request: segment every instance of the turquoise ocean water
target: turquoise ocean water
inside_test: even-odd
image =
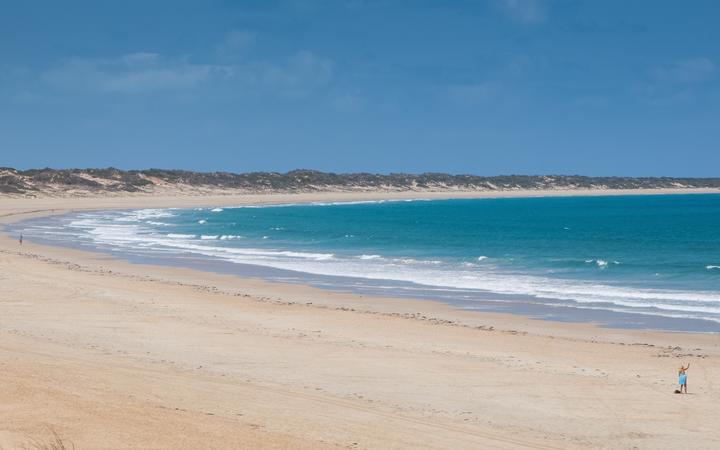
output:
[[[695,195],[520,198],[429,201],[398,201],[192,209],[159,209],[89,212],[29,221],[13,226],[13,232],[23,231],[28,238],[90,247],[136,258],[191,258],[194,264],[251,266],[272,269],[268,275],[295,280],[333,280],[325,284],[340,289],[368,289],[380,292],[441,299],[469,309],[511,310],[497,305],[520,304],[534,315],[551,318],[555,310],[573,311],[573,320],[595,320],[599,317],[649,318],[686,321],[689,325],[679,328],[710,330],[720,330],[720,195]]]

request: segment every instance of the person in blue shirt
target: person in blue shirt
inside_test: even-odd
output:
[[[679,369],[678,376],[679,374],[680,393],[682,393],[684,387],[685,393],[686,395],[687,393],[687,374],[686,372],[689,368],[690,364],[688,363],[687,367],[681,366]]]

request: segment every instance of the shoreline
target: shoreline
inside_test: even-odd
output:
[[[411,282],[357,277],[346,275],[324,275],[289,269],[282,269],[251,263],[234,263],[200,255],[179,253],[165,256],[149,254],[139,255],[120,249],[109,249],[31,237],[25,235],[25,242],[30,242],[41,248],[61,248],[88,254],[94,254],[135,265],[152,267],[181,268],[206,273],[232,276],[242,280],[260,280],[269,284],[268,290],[272,291],[273,284],[288,287],[296,286],[315,289],[327,293],[346,293],[357,297],[390,299],[400,306],[404,301],[429,302],[450,307],[455,311],[475,314],[500,313],[531,320],[561,324],[565,323],[586,324],[605,329],[632,330],[658,332],[720,335],[720,326],[715,321],[692,318],[680,318],[636,312],[622,312],[610,309],[588,309],[581,306],[573,306],[556,303],[551,305],[538,303],[536,298],[530,295],[475,292],[472,301],[447,295],[457,289],[451,288],[445,293],[437,292],[439,288]],[[44,220],[40,217],[29,220]]]
[[[15,240],[3,234],[0,238],[0,284],[0,361],[4,361],[0,402],[11,406],[0,412],[0,446],[17,446],[31,436],[47,436],[46,425],[77,445],[87,447],[148,446],[161,447],[250,445],[256,448],[328,448],[345,445],[353,448],[604,447],[640,445],[671,449],[691,439],[700,446],[712,447],[720,438],[712,419],[701,413],[690,423],[672,393],[673,369],[681,362],[692,361],[690,395],[681,399],[696,412],[710,411],[720,396],[712,381],[720,375],[720,343],[716,335],[601,328],[594,325],[543,321],[510,314],[461,311],[431,300],[394,299],[333,292],[305,286],[273,283],[189,269],[128,263],[106,255],[27,243],[21,250]],[[63,211],[131,207],[229,206],[240,198],[176,198],[168,199],[46,199],[16,203],[0,200],[0,223]],[[156,428],[161,422],[168,435],[157,437]],[[274,196],[270,201],[287,201],[289,196]],[[307,414],[320,408],[328,414]]]
[[[501,313],[544,322],[588,324],[603,328],[678,333],[720,333],[712,321],[690,318],[686,319],[652,315],[640,312],[623,312],[606,309],[591,310],[580,306],[549,305],[537,305],[532,296],[524,297],[520,295],[484,293],[473,304],[449,298],[403,292],[397,294],[394,300],[401,303],[410,300],[448,305],[459,311],[466,311],[474,314]],[[7,224],[54,215],[64,215],[86,210],[99,211],[118,208],[130,210],[140,208],[179,208],[257,205],[287,205],[366,202],[381,201],[435,200],[431,198],[409,197],[392,192],[381,198],[372,195],[359,197],[354,194],[348,199],[347,193],[324,193],[292,195],[279,194],[262,197],[254,195],[228,198],[206,197],[182,197],[157,199],[151,205],[134,203],[137,197],[102,199],[48,199],[55,208],[25,211],[19,210],[11,212],[9,216],[0,215],[0,224]],[[268,283],[319,288],[325,292],[347,292],[358,296],[388,298],[394,296],[392,289],[377,290],[372,287],[376,280],[360,278],[365,288],[343,286],[341,279],[351,280],[355,278],[341,275],[328,276],[251,264],[238,264],[197,257],[162,258],[150,255],[139,256],[121,251],[111,252],[106,249],[81,247],[68,243],[37,240],[37,244],[102,254],[135,264],[154,266],[178,267],[235,276],[241,279],[249,278],[262,280]],[[454,192],[436,193],[437,199],[496,198],[516,198],[600,196],[606,193],[595,191],[590,195],[585,191],[560,192],[535,191],[511,192],[503,191],[491,196],[482,195],[478,197],[476,192]],[[675,195],[689,194],[684,189],[670,190],[654,190],[649,194],[635,190],[617,191],[614,195],[625,195],[630,191],[635,195]],[[285,272],[300,279],[294,281],[284,281],[275,273]],[[701,190],[690,194],[720,194],[720,192]],[[408,283],[418,290],[426,287],[421,284]],[[112,206],[100,208],[95,203],[105,204],[109,200]],[[394,283],[390,280],[383,280],[381,284]]]
[[[318,202],[334,202],[426,200],[479,199],[514,198],[566,197],[638,196],[649,195],[697,195],[720,194],[720,189],[704,188],[679,188],[673,189],[659,188],[657,189],[586,189],[475,191],[383,191],[349,192],[344,191],[297,193],[242,193],[218,190],[202,195],[185,195],[181,193],[156,195],[148,194],[108,196],[66,196],[50,197],[0,196],[0,224],[4,224],[19,221],[18,216],[22,216],[26,219],[36,217],[65,214],[78,211],[156,208],[227,207],[253,205],[300,204]]]

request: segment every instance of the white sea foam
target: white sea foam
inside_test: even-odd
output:
[[[119,215],[114,217],[114,220],[120,222],[138,222],[146,220],[170,217],[176,215],[169,209],[141,209],[132,211],[119,213]],[[86,215],[85,218],[90,217],[98,217],[96,216]]]
[[[182,234],[174,233],[170,233],[165,236],[172,238],[183,239],[192,239],[196,238],[196,235],[192,234]]]
[[[220,208],[219,207],[211,209],[211,212],[216,212],[214,213],[221,212],[223,211],[223,208]]]
[[[479,261],[483,261],[487,259],[488,259],[488,257],[483,255],[484,256],[480,256],[476,259]]]
[[[614,265],[619,265],[622,263],[618,261],[614,261],[608,262],[607,260],[599,259],[587,259],[583,261],[586,263],[592,263],[594,262],[598,267],[603,268],[607,267],[610,263]]]
[[[320,261],[331,260],[335,258],[335,254],[323,253],[313,253],[301,252],[283,251],[279,251],[281,252],[276,252],[276,254],[293,258],[297,258],[310,259]]]
[[[394,264],[417,265],[439,265],[443,263],[442,261],[438,260],[414,259],[416,258],[396,258],[391,260]]]
[[[392,199],[370,200],[347,201],[325,202],[293,203],[258,204],[254,205],[245,205],[227,206],[223,209],[252,209],[275,208],[302,206],[338,206],[351,205],[374,204],[405,202],[412,202],[431,201],[434,199],[424,198],[415,198],[411,199]]]
[[[197,221],[199,222],[197,223],[202,224],[206,224],[207,222],[207,220],[203,219]]]
[[[382,258],[381,255],[372,254],[368,255],[369,254],[364,254],[359,256],[359,259],[365,260],[369,260],[378,259]]]
[[[720,265],[707,265],[706,268],[708,270],[720,269]]]
[[[374,204],[380,204],[392,201],[394,200],[360,200],[358,201],[351,201],[329,202],[311,202],[310,205],[315,206],[336,206],[351,205]]]
[[[219,238],[221,236],[217,235],[201,235],[201,240],[215,240]]]

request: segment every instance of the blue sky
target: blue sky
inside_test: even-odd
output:
[[[482,174],[544,174],[720,176],[720,1],[425,0],[131,1],[30,1],[3,2],[0,17],[0,165],[20,167],[68,167],[173,168],[239,171],[309,168],[334,171],[409,172],[435,171]]]

